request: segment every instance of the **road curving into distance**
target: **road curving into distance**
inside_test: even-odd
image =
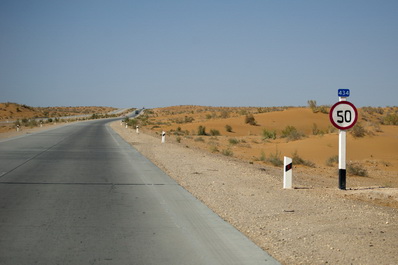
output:
[[[43,132],[6,140],[0,141],[0,264],[174,264],[280,264],[201,203],[122,139],[106,125],[111,119],[76,123]]]

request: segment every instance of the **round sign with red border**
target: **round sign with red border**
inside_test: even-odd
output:
[[[346,130],[352,128],[356,123],[358,119],[358,113],[356,108],[351,102],[345,101],[340,101],[333,105],[329,113],[329,117],[331,122],[334,126],[335,127],[341,130]]]

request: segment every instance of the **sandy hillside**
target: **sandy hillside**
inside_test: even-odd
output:
[[[12,103],[0,103],[0,132],[7,132],[15,129],[15,121],[18,120],[30,119],[43,118],[54,118],[70,116],[86,115],[97,114],[105,114],[115,110],[117,108],[107,107],[42,107],[33,107],[22,104]],[[30,126],[24,126],[30,128],[38,125],[35,124],[30,124]]]
[[[184,145],[199,148],[210,152],[224,154],[252,163],[270,165],[269,158],[278,157],[281,161],[284,155],[289,156],[295,155],[305,161],[305,165],[298,166],[332,177],[336,176],[337,164],[335,160],[338,153],[338,131],[330,123],[328,114],[320,112],[315,113],[309,108],[302,107],[278,108],[218,108],[194,106],[176,106],[165,108],[147,110],[146,115],[138,121],[149,133],[160,134],[164,129],[172,141],[177,141]],[[387,115],[397,115],[398,108],[361,108],[359,112],[359,120],[358,124],[362,126],[365,136],[361,137],[355,137],[349,132],[347,136],[347,161],[355,172],[347,175],[353,179],[357,179],[355,170],[364,169],[365,176],[360,176],[368,185],[386,187],[398,187],[398,125],[385,125]],[[300,136],[298,140],[281,137],[287,126],[294,127]],[[263,130],[276,133],[276,139],[264,139]],[[245,123],[246,116],[251,114],[254,118],[256,124],[252,125]],[[198,135],[199,126],[205,127],[206,135]],[[225,128],[228,124],[231,129],[229,133]],[[348,187],[353,184],[348,182]]]

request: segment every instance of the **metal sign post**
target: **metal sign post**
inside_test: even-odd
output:
[[[346,98],[350,95],[349,89],[339,89],[338,92],[339,98],[339,102],[333,105],[330,111],[329,116],[331,122],[335,127],[339,129],[339,189],[346,190],[346,130],[354,126],[357,121],[358,117],[358,113],[356,107],[352,103],[348,102]]]

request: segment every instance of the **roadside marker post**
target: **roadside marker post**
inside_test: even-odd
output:
[[[20,128],[20,126],[18,124],[16,127],[16,131],[19,132]]]
[[[338,89],[339,102],[333,105],[329,113],[329,117],[331,122],[339,131],[339,189],[344,190],[346,189],[346,130],[350,129],[356,124],[358,117],[358,113],[356,107],[351,103],[347,101],[347,97],[351,94],[349,89]]]
[[[165,139],[166,133],[165,131],[162,131],[162,136],[161,143],[165,143]]]
[[[292,158],[284,156],[284,177],[283,188],[286,189],[291,189],[292,187]]]
[[[139,134],[139,126],[137,124],[136,129],[136,133]]]

